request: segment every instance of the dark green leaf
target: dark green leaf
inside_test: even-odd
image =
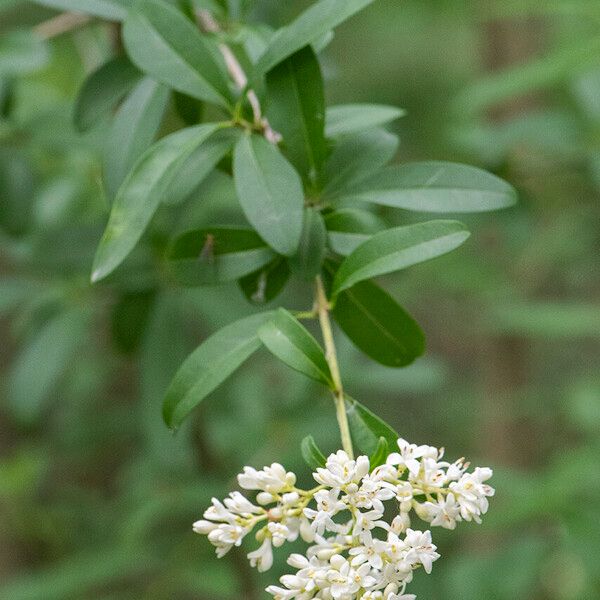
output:
[[[237,193],[243,210],[252,225],[271,247],[281,254],[289,256],[296,252],[302,231],[304,197],[301,180],[297,173],[276,147],[266,141],[264,137],[256,135],[243,135],[237,143],[234,153],[233,169]]]
[[[116,114],[106,140],[104,152],[104,180],[109,196],[113,199],[119,188],[135,163],[153,141],[159,129],[169,98],[169,89],[149,78],[143,78],[124,102]]]
[[[169,266],[177,281],[186,285],[208,285],[233,281],[254,272],[272,261],[276,255],[253,230],[231,228],[215,227],[185,233],[176,240],[169,253]]]
[[[124,42],[129,55],[135,64],[154,78],[174,89],[192,96],[227,108],[230,104],[230,94],[226,70],[221,54],[213,40],[201,34],[198,28],[177,9],[157,0],[145,0],[136,5],[136,10],[130,12],[125,22],[123,30]]]
[[[326,112],[326,135],[330,138],[384,125],[401,117],[406,114],[404,110],[389,106],[372,104],[349,104],[329,107]]]
[[[315,182],[325,159],[326,151],[324,132],[324,117],[325,105],[322,76],[318,59],[310,46],[306,46],[288,58],[270,72],[266,78],[268,103],[267,117],[273,128],[283,136],[282,146],[287,157],[297,170],[310,182]]]
[[[318,447],[313,437],[309,435],[302,440],[301,445],[301,451],[303,458],[308,466],[312,469],[315,470],[320,467],[324,467],[326,463],[326,458]]]
[[[386,423],[371,411],[356,400],[346,395],[346,407],[352,438],[360,450],[370,455],[377,451],[380,438],[384,438],[387,442],[389,447],[393,448],[397,447],[398,434]]]
[[[21,75],[39,70],[44,67],[48,63],[50,56],[49,50],[47,45],[41,38],[31,31],[23,30],[14,30],[0,34],[0,76],[11,75]]]
[[[340,138],[326,164],[324,174],[324,196],[331,198],[335,198],[353,189],[357,184],[378,171],[394,157],[398,147],[398,137],[382,129],[370,129]]]
[[[311,6],[291,23],[277,32],[264,53],[260,58],[255,68],[255,74],[260,75],[267,72],[282,61],[304,47],[311,44],[343,22],[373,2],[373,0],[320,0]]]
[[[185,163],[191,154],[221,126],[217,124],[205,124],[177,132],[159,141],[140,158],[117,193],[108,224],[97,251],[93,268],[92,281],[98,281],[111,273],[128,255],[141,237],[173,180],[177,177],[178,171]]]
[[[333,285],[333,297],[361,281],[403,269],[447,253],[461,245],[470,235],[463,224],[459,222],[438,220],[390,229],[377,234],[357,248],[342,264],[335,277]]]
[[[240,280],[240,286],[244,294],[249,301],[256,304],[266,304],[276,298],[283,289],[288,281],[290,276],[290,270],[287,262],[283,257],[279,257],[261,269],[248,275]]]
[[[271,319],[260,328],[259,336],[264,345],[279,359],[292,368],[330,387],[333,385],[329,368],[323,350],[314,338],[297,319],[284,309],[280,308]]]
[[[424,162],[389,167],[360,184],[359,189],[348,194],[353,199],[394,207],[423,212],[452,212],[456,213],[489,211],[507,207],[516,203],[517,195],[513,187],[498,177],[475,167],[453,163],[439,162]]]
[[[341,328],[357,347],[370,357],[383,365],[394,367],[402,367],[411,363],[424,352],[424,335],[417,323],[389,294],[371,282],[364,281],[342,292],[337,296],[333,316]]]
[[[328,231],[329,246],[335,252],[343,256],[349,255],[359,246],[385,227],[380,218],[373,214],[363,210],[357,209],[341,209],[328,214],[325,218],[325,224]]]
[[[70,11],[88,14],[108,20],[121,21],[125,19],[128,7],[133,4],[133,0],[35,0],[35,3],[64,11]]]
[[[75,103],[74,114],[74,121],[77,128],[81,131],[86,131],[111,112],[119,101],[137,84],[141,76],[140,71],[125,57],[119,57],[109,61],[88,76],[80,89]]]
[[[380,437],[375,451],[370,457],[370,466],[371,470],[385,463],[387,458],[389,454],[389,444],[385,437]]]
[[[325,255],[326,249],[327,233],[323,219],[319,211],[307,207],[304,212],[304,221],[303,230],[297,253],[289,259],[290,266],[297,275],[308,280],[312,280],[320,271]]]
[[[249,358],[261,345],[257,331],[273,315],[271,311],[250,316],[230,324],[211,336],[188,357],[177,373],[166,394],[163,406],[163,417],[169,427],[176,429],[195,407]]]
[[[197,99],[177,91],[175,91],[173,97],[175,109],[178,115],[186,126],[192,126],[201,122],[204,109],[204,103]]]

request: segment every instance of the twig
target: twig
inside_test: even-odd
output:
[[[41,23],[34,28],[34,32],[44,40],[48,40],[77,29],[91,22],[92,18],[86,15],[67,12]]]
[[[268,120],[263,115],[261,105],[256,92],[252,89],[246,89],[248,85],[248,79],[241,65],[232,51],[225,43],[219,43],[218,46],[223,57],[229,73],[240,92],[246,91],[246,95],[253,111],[254,123],[263,129],[264,135],[267,140],[274,144],[278,144],[282,138],[280,134],[273,130]],[[221,28],[209,10],[198,10],[197,15],[200,26],[207,32],[215,34],[221,32]]]

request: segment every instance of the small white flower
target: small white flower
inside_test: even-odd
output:
[[[440,557],[436,550],[436,546],[432,544],[431,531],[422,532],[408,529],[406,533],[405,542],[409,549],[407,553],[406,560],[414,564],[419,563],[423,565],[426,573],[431,573],[432,567],[432,563]]]
[[[282,465],[278,463],[273,463],[270,467],[266,466],[260,471],[248,466],[244,467],[244,472],[238,475],[238,483],[243,489],[252,490],[261,490],[273,494],[277,494],[295,485],[296,481],[296,477],[294,473],[286,472]]]
[[[315,480],[320,484],[333,488],[341,488],[351,483],[359,483],[364,476],[368,474],[369,470],[369,459],[365,456],[359,456],[356,460],[351,460],[345,451],[340,450],[336,453],[329,456],[326,462],[326,468],[317,468],[317,472],[313,474]]]
[[[431,502],[427,502],[416,507],[416,511],[420,518],[428,522],[433,526],[439,526],[451,530],[455,529],[457,522],[461,520],[461,507],[457,502],[454,494],[450,493],[445,497],[440,497],[436,503]]]
[[[270,569],[273,563],[273,554],[271,542],[271,539],[267,537],[259,548],[252,552],[248,553],[247,557],[249,560],[252,567],[256,567],[259,572],[264,572]]]

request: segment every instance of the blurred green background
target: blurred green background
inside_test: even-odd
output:
[[[509,180],[520,191],[520,205],[507,211],[465,218],[474,235],[463,249],[384,282],[421,323],[429,339],[427,356],[405,370],[386,369],[368,361],[339,336],[343,377],[350,392],[384,417],[411,441],[445,446],[451,459],[463,456],[495,468],[496,497],[482,527],[465,523],[454,532],[436,531],[441,559],[430,576],[418,575],[411,590],[424,600],[592,600],[600,597],[600,367],[600,3],[595,0],[382,0],[341,28],[322,57],[331,102],[369,101],[399,105],[409,112],[395,128],[403,140],[397,160],[446,159],[483,166]],[[162,394],[182,359],[212,330],[253,310],[236,286],[190,290],[176,289],[162,274],[160,258],[165,236],[175,229],[227,218],[228,199],[212,177],[181,209],[162,212],[140,248],[108,282],[93,288],[88,282],[92,256],[108,216],[100,179],[106,125],[81,136],[72,127],[73,101],[86,74],[110,57],[115,28],[97,23],[52,40],[49,53],[34,47],[17,60],[8,50],[6,32],[39,23],[57,14],[24,1],[0,0],[0,446],[0,599],[5,600],[220,600],[265,598],[263,588],[287,568],[281,561],[264,577],[250,570],[241,551],[217,562],[207,541],[190,530],[213,495],[224,496],[244,463],[258,467],[276,460],[306,474],[298,449],[301,438],[310,432],[327,452],[339,446],[332,405],[324,392],[261,352],[203,404],[187,427],[172,437],[159,416]],[[300,10],[304,1],[255,0],[255,16],[280,25]],[[281,300],[292,308],[309,308],[309,291],[293,284]],[[388,211],[390,222],[407,222],[407,213]],[[164,128],[181,127],[171,115]]]

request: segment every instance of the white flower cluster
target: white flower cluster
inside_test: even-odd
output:
[[[263,572],[273,564],[273,548],[300,537],[310,545],[305,556],[292,553],[287,562],[298,572],[281,577],[281,586],[269,586],[266,590],[278,600],[414,600],[415,595],[404,593],[415,569],[422,568],[430,574],[433,564],[439,557],[430,532],[411,529],[412,512],[430,525],[453,529],[460,520],[479,522],[488,509],[488,499],[495,491],[485,483],[493,474],[490,468],[477,468],[470,473],[464,459],[450,463],[443,460],[443,451],[430,446],[418,446],[398,439],[398,452],[391,453],[384,464],[371,468],[368,457],[362,455],[353,461],[343,450],[330,455],[324,468],[318,468],[313,476],[319,486],[309,491],[296,488],[296,476],[276,463],[259,471],[247,466],[237,479],[243,489],[257,491],[255,505],[238,492],[233,492],[223,503],[216,499],[200,521],[194,524],[195,532],[208,535],[220,558],[260,524],[255,536],[261,546],[247,555],[251,563]],[[397,508],[390,523],[384,520],[385,502],[394,502]]]

